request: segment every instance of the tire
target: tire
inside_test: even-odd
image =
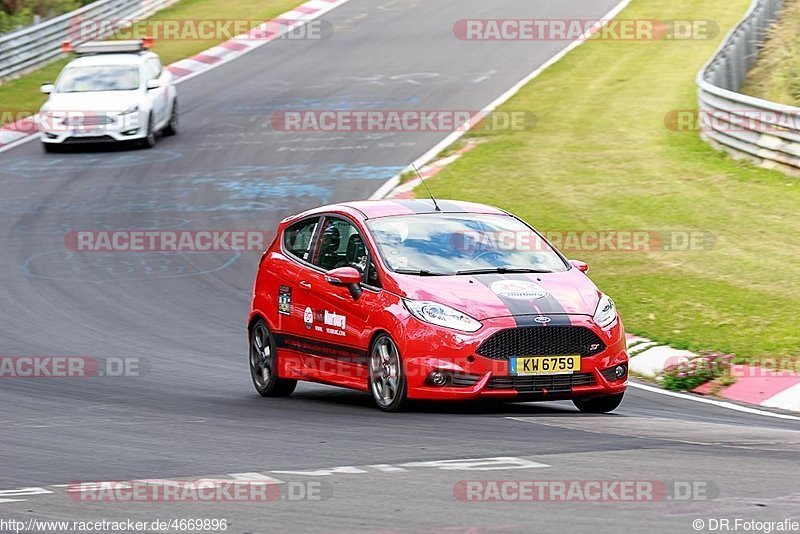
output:
[[[147,149],[155,147],[156,142],[155,134],[156,133],[153,127],[153,120],[152,115],[149,115],[148,118],[147,135],[140,141],[142,147]]]
[[[178,131],[178,103],[176,98],[172,105],[172,109],[170,117],[168,124],[164,128],[162,133],[166,136],[172,136],[177,135]]]
[[[621,394],[581,399],[573,399],[574,404],[582,413],[593,413],[597,414],[610,412],[616,409],[621,403],[625,393],[619,393]]]
[[[61,147],[58,145],[51,143],[46,143],[42,142],[41,145],[45,153],[56,153],[60,152]]]
[[[249,356],[251,377],[256,390],[262,397],[288,397],[293,393],[298,381],[279,378],[275,371],[277,367],[277,353],[274,339],[264,319],[259,319],[251,326],[249,334]]]
[[[408,406],[407,389],[407,381],[404,374],[402,360],[396,345],[388,334],[381,334],[376,338],[371,346],[368,358],[368,379],[369,389],[378,407],[384,412],[396,412],[402,410]]]

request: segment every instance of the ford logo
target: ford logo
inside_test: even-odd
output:
[[[546,324],[550,322],[551,322],[551,318],[546,316],[538,316],[534,318],[534,321],[540,324]]]

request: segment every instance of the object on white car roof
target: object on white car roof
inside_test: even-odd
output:
[[[137,40],[97,41],[92,41],[73,46],[68,42],[62,43],[62,52],[73,52],[78,55],[105,54],[132,53],[140,53],[152,47],[153,43],[153,38],[146,38]]]

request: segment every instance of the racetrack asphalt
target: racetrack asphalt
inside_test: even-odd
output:
[[[161,140],[153,150],[84,150],[66,154],[44,154],[35,141],[0,154],[0,292],[0,356],[65,355],[137,361],[141,376],[78,378],[6,378],[0,384],[0,518],[117,519],[226,518],[231,532],[531,532],[617,531],[690,532],[696,518],[799,519],[800,486],[796,468],[800,447],[799,422],[747,414],[633,389],[613,416],[582,416],[568,403],[504,405],[422,405],[405,414],[380,414],[367,394],[302,383],[291,399],[261,399],[252,388],[247,367],[246,316],[259,253],[176,254],[72,253],[63,245],[66,231],[94,229],[222,229],[271,230],[282,217],[320,204],[369,196],[385,181],[446,136],[447,132],[409,133],[285,133],[270,128],[270,114],[289,109],[438,109],[478,111],[569,43],[562,42],[464,42],[453,37],[454,21],[467,18],[599,18],[616,5],[614,1],[352,0],[324,17],[334,25],[333,37],[324,41],[277,41],[180,85],[181,133]],[[61,485],[76,481],[224,477],[237,473],[259,473],[286,481],[320,480],[329,485],[329,499],[297,502],[169,503],[86,503],[69,498]],[[452,488],[463,480],[627,480],[698,483],[713,489],[708,500],[607,503],[590,502],[488,503],[457,501]],[[548,467],[475,471],[418,462],[495,457],[519,458]],[[343,466],[355,468],[316,477],[299,471]]]

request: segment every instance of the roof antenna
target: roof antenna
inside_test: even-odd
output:
[[[428,186],[420,172],[417,168],[414,163],[411,163],[412,168],[413,167],[420,179],[427,191],[434,205],[437,212],[441,212],[442,211]]]

